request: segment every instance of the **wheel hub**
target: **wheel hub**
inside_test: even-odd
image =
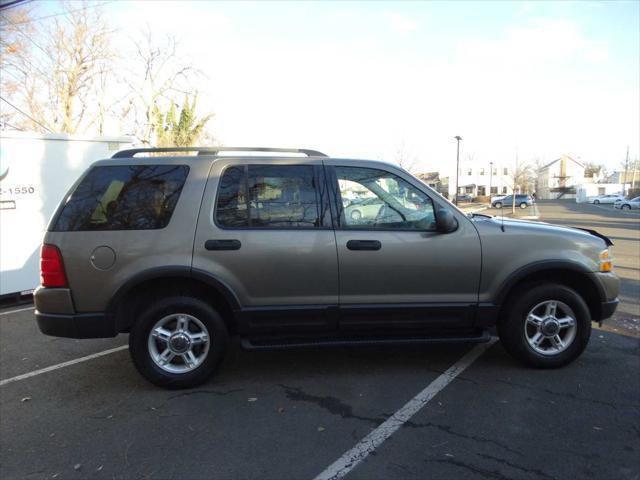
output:
[[[549,318],[544,320],[541,326],[541,333],[548,337],[552,337],[556,335],[560,330],[560,325],[556,318]]]
[[[185,333],[179,332],[171,336],[169,340],[168,345],[171,351],[177,354],[181,354],[184,353],[190,349],[191,341],[189,337]]]

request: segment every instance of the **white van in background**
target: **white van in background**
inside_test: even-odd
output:
[[[114,152],[132,146],[132,139],[128,137],[97,137],[93,138],[54,134],[45,134],[2,131],[0,135],[0,298],[28,293],[39,284],[39,250],[47,224],[55,209],[70,187],[93,161],[110,157]]]

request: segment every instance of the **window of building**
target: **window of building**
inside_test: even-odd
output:
[[[503,175],[508,175],[508,168],[506,167],[504,168],[503,169]]]
[[[478,196],[485,196],[486,194],[486,190],[485,186],[478,186],[477,193]]]
[[[483,168],[481,168],[479,172],[480,176],[484,176],[485,174],[485,169]]]
[[[470,176],[472,175],[472,170],[470,167],[467,171],[467,175]]]
[[[494,195],[492,194],[497,194],[498,192],[498,188],[497,186],[495,187],[492,186],[490,190],[491,190],[491,194]]]
[[[502,187],[502,192],[503,194],[507,194],[507,187],[505,186],[506,187]]]

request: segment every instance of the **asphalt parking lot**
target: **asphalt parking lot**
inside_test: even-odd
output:
[[[416,478],[449,479],[562,479],[567,478],[640,479],[640,219],[638,215],[569,202],[539,202],[540,220],[596,229],[613,238],[617,272],[622,278],[621,305],[613,320],[594,330],[589,348],[574,364],[559,370],[545,371],[523,368],[506,354],[499,342],[489,346],[447,345],[400,348],[377,348],[244,352],[235,344],[215,377],[198,389],[175,392],[157,389],[138,376],[124,348],[127,338],[76,341],[40,335],[29,306],[0,310],[0,478],[183,478],[294,479],[340,476],[351,479],[393,479]],[[399,415],[408,404],[414,416]]]

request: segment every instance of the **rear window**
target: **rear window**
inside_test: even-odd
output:
[[[52,231],[132,230],[160,229],[166,227],[174,210],[190,168],[184,165],[137,165],[135,166],[104,166],[94,167],[83,179],[68,199],[53,226]]]

